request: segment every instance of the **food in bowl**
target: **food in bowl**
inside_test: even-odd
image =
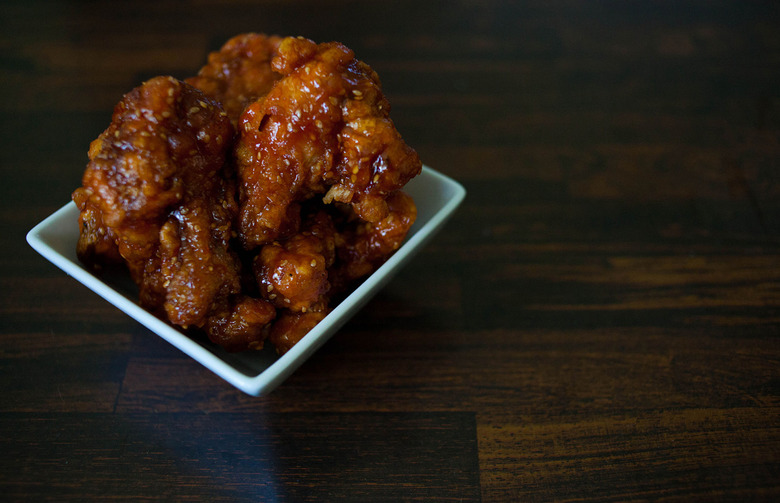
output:
[[[228,41],[194,77],[182,81],[169,76],[153,77],[125,95],[115,108],[110,126],[92,143],[81,187],[72,194],[79,211],[78,259],[96,271],[106,267],[125,267],[139,288],[139,302],[144,308],[193,335],[202,334],[229,351],[260,349],[268,342],[283,354],[313,328],[355,283],[376,269],[399,248],[416,217],[415,201],[401,190],[422,168],[418,154],[402,139],[389,116],[390,109],[377,74],[340,42],[318,44],[305,38],[242,34]]]

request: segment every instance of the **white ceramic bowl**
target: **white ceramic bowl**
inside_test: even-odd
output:
[[[161,337],[239,389],[250,395],[260,396],[269,393],[292,373],[388,282],[391,277],[439,230],[460,204],[465,196],[465,189],[454,180],[424,165],[422,173],[407,184],[404,190],[413,197],[418,209],[417,219],[401,248],[384,264],[365,280],[324,319],[290,350],[280,357],[270,350],[229,353],[210,343],[196,341],[148,312],[137,303],[137,289],[128,277],[105,276],[98,278],[82,265],[76,257],[76,245],[78,238],[78,211],[74,203],[68,203],[32,229],[27,235],[27,242],[40,254],[74,278]]]

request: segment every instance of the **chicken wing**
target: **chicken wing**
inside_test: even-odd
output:
[[[416,218],[417,212],[416,206],[411,196],[399,190],[390,194],[386,201],[388,206],[388,215],[383,219],[375,223],[357,220],[350,224],[340,226],[336,242],[337,258],[329,275],[333,292],[346,290],[354,281],[370,274],[380,266],[401,246]]]
[[[350,204],[361,219],[375,223],[388,215],[386,198],[421,171],[421,163],[416,152],[405,143],[389,117],[389,105],[382,92],[378,76],[369,66],[355,58],[351,50],[338,43],[317,44],[301,37],[282,39],[272,63],[273,69],[282,75],[266,96],[249,105],[240,118],[236,156],[241,188],[239,227],[245,249],[253,249],[283,236],[294,228],[298,202],[318,196],[327,204],[335,201]]]
[[[287,352],[316,326],[321,321],[325,318],[327,312],[314,312],[310,311],[305,313],[301,312],[297,313],[289,312],[282,313],[276,321],[272,324],[269,334],[268,341],[272,343],[276,349],[277,353],[282,354]]]
[[[233,178],[227,171],[226,154],[231,145],[233,133],[229,120],[219,104],[208,98],[200,91],[171,77],[157,77],[146,82],[126,95],[116,107],[109,127],[90,145],[90,159],[80,187],[72,197],[81,211],[78,253],[83,262],[93,263],[103,256],[121,256],[138,286],[142,305],[182,327],[204,327],[211,337],[222,340],[237,337],[246,345],[262,343],[262,329],[275,315],[274,309],[264,301],[248,302],[241,294],[239,270],[241,265],[230,244],[237,207]],[[237,308],[245,315],[249,310],[258,322],[245,324],[248,332],[237,334],[239,327],[229,322]]]
[[[221,103],[231,122],[235,127],[241,114],[248,104],[265,95],[281,76],[271,68],[271,59],[276,54],[281,38],[254,33],[246,33],[234,37],[227,41],[220,50],[209,54],[207,63],[199,72],[197,76],[186,79],[185,82],[201,90],[208,96]]]
[[[255,274],[263,297],[280,309],[286,309],[293,312],[324,311],[328,305],[330,286],[328,279],[328,268],[332,266],[335,259],[336,230],[330,217],[325,211],[320,211],[307,218],[301,232],[282,242],[274,242],[264,245],[254,261]]]

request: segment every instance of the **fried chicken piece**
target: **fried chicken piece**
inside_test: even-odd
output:
[[[77,244],[77,255],[82,262],[89,264],[95,269],[99,269],[104,265],[118,265],[124,262],[117,245],[117,237],[111,228],[103,223],[101,211],[83,190],[74,194],[74,199],[78,197],[85,198],[82,202],[76,201],[80,208],[79,224],[80,234]]]
[[[221,103],[231,122],[235,127],[241,114],[248,104],[267,94],[273,85],[281,76],[271,68],[271,59],[276,54],[281,39],[280,37],[254,33],[245,33],[229,39],[220,50],[209,54],[207,63],[199,72],[197,76],[186,79],[185,82],[201,90],[208,96]]]
[[[287,352],[315,327],[328,314],[324,311],[316,312],[309,311],[304,313],[294,313],[288,312],[284,313],[275,321],[271,327],[268,339],[274,346],[278,354],[283,354]]]
[[[234,305],[229,305],[209,317],[207,321],[206,331],[209,335],[211,341],[232,352],[242,351],[247,349],[262,350],[270,326],[269,324],[276,316],[276,310],[273,305],[263,300],[240,295]]]
[[[160,229],[173,208],[185,199],[192,200],[184,179],[202,173],[207,180],[223,168],[225,151],[232,136],[229,123],[220,113],[221,109],[200,93],[172,78],[158,77],[147,82],[127,94],[115,108],[111,125],[89,147],[90,162],[84,174],[81,188],[74,193],[76,203],[82,211],[81,220],[85,227],[103,229],[113,233],[118,251],[127,262],[134,276],[141,272],[142,262],[152,257],[157,247]],[[97,253],[98,244],[93,234],[103,235],[99,232],[81,232],[79,247],[82,259],[87,260],[90,253]]]
[[[278,308],[295,312],[322,311],[328,306],[330,284],[328,280],[328,269],[335,261],[335,251],[336,231],[331,218],[323,210],[308,218],[301,232],[282,242],[275,242],[264,245],[254,261],[254,267],[261,295]]]
[[[400,247],[416,217],[416,207],[412,198],[400,190],[387,196],[389,215],[375,224],[358,219],[350,207],[343,213],[333,207],[330,213],[321,210],[306,218],[301,232],[282,242],[274,242],[263,246],[260,253],[255,259],[255,271],[262,295],[279,309],[280,315],[272,324],[268,339],[282,355],[329,313],[331,296],[346,291],[356,280],[371,274]]]
[[[233,129],[221,106],[196,89],[171,77],[155,77],[128,93],[115,108],[110,126],[89,147],[89,161],[81,186],[72,196],[80,211],[79,259],[89,264],[99,261],[99,257],[119,254],[125,261],[133,279],[139,286],[140,304],[180,327],[205,327],[211,337],[229,346],[261,344],[262,327],[274,317],[274,308],[249,301],[241,295],[238,258],[230,245],[237,208],[234,183],[225,156],[232,143]],[[251,318],[244,332],[231,319],[238,315]],[[232,338],[238,338],[242,344],[232,344]]]
[[[378,76],[369,66],[355,58],[353,52],[339,43],[316,44],[304,38],[286,38],[279,44],[278,55],[272,59],[272,68],[283,76],[266,95],[247,107],[239,122],[240,137],[236,149],[241,188],[239,227],[244,248],[253,249],[281,237],[294,227],[296,203],[320,195],[325,203],[338,202],[350,204],[361,219],[376,223],[388,215],[387,196],[399,189],[422,169],[419,157],[403,140],[389,117],[389,105],[382,92]]]
[[[389,195],[386,201],[390,212],[384,219],[374,223],[359,220],[340,228],[336,243],[337,260],[329,275],[333,291],[343,291],[355,280],[370,274],[380,266],[401,246],[416,218],[417,210],[412,197],[399,190]]]

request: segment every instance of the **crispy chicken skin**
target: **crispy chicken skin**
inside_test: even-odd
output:
[[[80,211],[77,252],[81,261],[96,269],[112,264],[124,264],[139,287],[140,305],[185,330],[205,332],[212,341],[230,351],[261,349],[268,339],[279,353],[285,353],[329,313],[335,297],[343,296],[356,280],[373,272],[400,246],[417,214],[413,200],[399,189],[422,170],[418,154],[404,143],[388,116],[389,108],[375,72],[340,43],[319,44],[303,38],[282,38],[249,33],[231,38],[218,52],[212,53],[198,75],[183,82],[171,77],[154,77],[131,91],[115,107],[110,126],[90,145],[88,166],[73,199]]]
[[[231,122],[235,127],[241,114],[248,104],[267,94],[273,85],[281,76],[271,68],[271,60],[277,52],[281,37],[253,33],[246,33],[234,37],[227,41],[220,50],[209,54],[207,63],[199,72],[197,76],[186,79],[185,82],[201,90],[208,96],[221,103]]]
[[[264,245],[254,261],[254,268],[261,295],[278,308],[295,312],[322,311],[326,309],[329,300],[330,286],[328,279],[328,270],[333,264],[335,257],[336,230],[330,216],[325,211],[319,211],[307,218],[301,232],[282,242],[274,242]]]
[[[387,197],[389,215],[378,222],[372,223],[358,219],[350,206],[329,207],[306,216],[300,232],[285,240],[265,244],[254,260],[254,268],[261,295],[277,308],[279,315],[271,326],[269,339],[280,354],[285,352],[329,312],[331,299],[349,290],[355,281],[370,274],[380,266],[400,247],[416,217],[416,207],[412,198],[401,191],[396,191]],[[308,211],[317,205],[308,203]]]
[[[352,282],[370,274],[385,262],[401,245],[416,218],[417,212],[416,206],[411,196],[399,190],[389,195],[386,201],[388,206],[388,214],[384,219],[373,223],[355,219],[350,225],[343,226],[337,236],[336,245],[337,259],[329,275],[333,291],[342,291],[347,289]]]
[[[272,68],[282,75],[266,96],[249,105],[241,116],[238,127],[240,136],[235,150],[241,188],[239,228],[245,249],[252,249],[282,237],[295,227],[298,202],[317,196],[327,203],[335,201],[350,204],[361,219],[375,223],[388,215],[385,199],[421,171],[421,163],[415,151],[405,144],[389,117],[389,105],[382,92],[378,76],[369,66],[355,58],[353,52],[339,43],[317,44],[307,39],[290,37],[282,40],[272,61]]]
[[[239,272],[240,263],[230,244],[237,207],[233,180],[227,171],[226,154],[232,143],[233,133],[229,120],[220,105],[196,89],[171,77],[156,77],[128,93],[116,107],[109,127],[90,145],[90,159],[80,187],[72,197],[81,211],[78,253],[83,262],[92,263],[107,255],[111,259],[121,256],[139,287],[141,304],[182,327],[205,327],[211,337],[224,341],[240,330],[228,320],[239,306],[242,312],[252,311],[252,316],[264,319],[263,326],[275,316],[274,309],[246,301],[241,296]],[[258,343],[262,335],[257,323],[247,323],[252,333],[240,333],[240,339]]]
[[[303,313],[283,312],[271,327],[268,339],[274,346],[279,354],[283,354],[288,351],[298,342],[326,316],[327,312],[316,312],[311,311]]]

